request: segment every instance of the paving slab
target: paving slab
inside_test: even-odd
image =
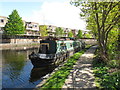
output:
[[[79,89],[77,90],[84,89],[96,89],[95,83],[94,81],[95,79],[92,68],[92,62],[94,57],[94,53],[97,47],[98,46],[93,46],[87,50],[79,59],[75,65],[73,66],[73,70],[71,70],[70,74],[66,80],[65,79],[65,83],[62,88],[65,89],[65,88],[68,89],[66,88]]]

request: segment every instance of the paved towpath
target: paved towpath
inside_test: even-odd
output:
[[[97,46],[93,46],[85,52],[79,59],[73,69],[68,77],[65,82],[65,83],[62,88],[65,88],[63,89],[68,88],[78,89],[80,90],[80,88],[88,89],[92,88],[90,89],[95,89],[96,87],[94,81],[95,80],[94,75],[92,69],[92,63],[94,55],[95,49],[96,51]]]

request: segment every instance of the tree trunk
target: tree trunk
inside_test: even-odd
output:
[[[103,44],[102,46],[102,42],[98,42],[101,43],[100,48],[100,56],[104,62],[107,62],[109,60],[108,57],[106,48]]]

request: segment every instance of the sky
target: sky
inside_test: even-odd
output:
[[[18,13],[23,20],[32,22],[36,22],[40,24],[41,25],[45,24],[46,25],[52,25],[60,27],[70,28],[73,29],[77,29],[86,30],[86,25],[85,21],[81,19],[79,13],[80,15],[80,9],[70,4],[70,0],[1,0],[0,5],[0,16],[4,16],[8,17],[12,12],[15,8],[18,12]]]

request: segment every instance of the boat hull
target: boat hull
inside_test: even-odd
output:
[[[49,60],[41,59],[37,58],[39,59],[31,59],[31,63],[32,63],[34,67],[43,67],[47,66],[52,65],[54,60]]]

